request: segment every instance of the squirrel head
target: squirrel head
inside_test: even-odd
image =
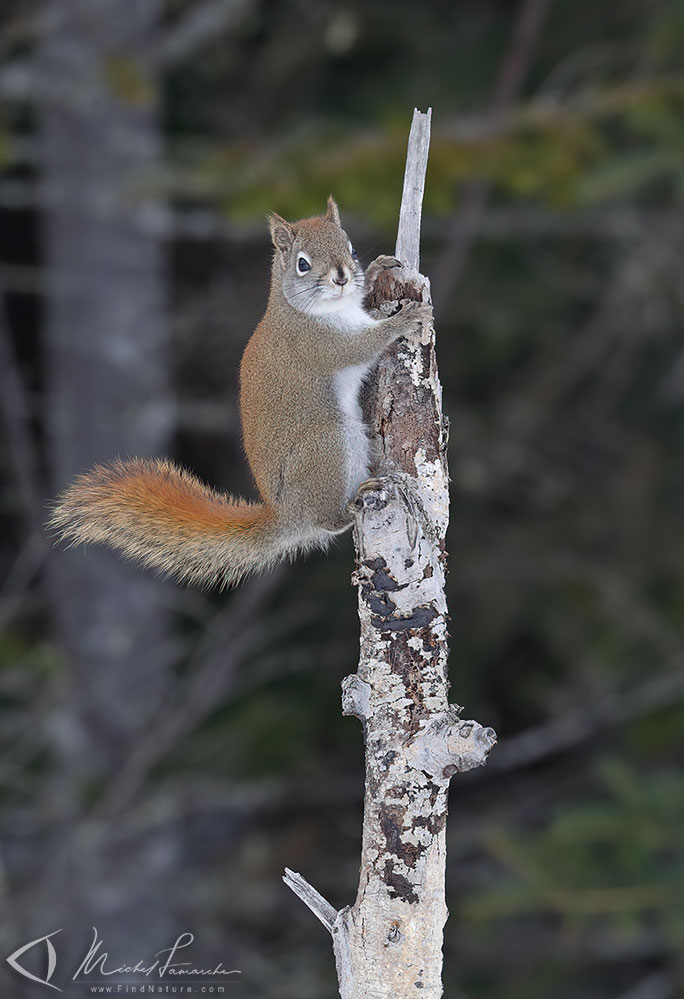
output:
[[[360,306],[364,296],[364,275],[351,242],[342,228],[337,204],[331,195],[328,199],[326,214],[289,223],[274,212],[268,217],[275,254],[273,274],[275,279],[279,279],[284,297],[293,308],[311,315],[339,314],[349,308]]]

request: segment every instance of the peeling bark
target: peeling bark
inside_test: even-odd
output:
[[[443,927],[448,914],[445,899],[447,793],[451,775],[483,764],[496,738],[494,731],[460,718],[460,707],[448,703],[447,659],[448,655],[447,610],[444,587],[446,566],[445,538],[448,519],[447,425],[443,415],[432,324],[425,324],[415,338],[400,341],[381,359],[374,391],[366,402],[372,437],[379,446],[378,471],[381,478],[361,488],[355,533],[361,644],[358,672],[343,681],[343,711],[363,721],[366,749],[366,777],[361,867],[357,901],[337,912],[331,928],[341,999],[436,999],[443,994],[441,980]],[[398,309],[402,299],[430,300],[429,282],[414,269],[406,266],[382,271],[368,301],[384,315]],[[424,177],[430,117],[415,113],[409,150],[401,217],[409,227],[419,225],[421,210],[404,202],[422,198],[421,172],[411,158],[421,156]],[[418,239],[402,233],[396,244],[412,248],[416,268]]]

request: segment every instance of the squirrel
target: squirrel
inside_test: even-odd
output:
[[[169,460],[134,458],[96,467],[76,479],[57,500],[49,525],[72,543],[103,542],[124,555],[181,582],[228,587],[250,573],[272,567],[277,561],[317,547],[325,549],[332,538],[350,528],[354,518],[353,498],[370,473],[371,449],[359,402],[360,386],[384,349],[399,336],[413,332],[430,314],[431,306],[411,300],[390,318],[375,319],[364,309],[365,278],[356,253],[341,224],[337,203],[330,195],[325,214],[290,223],[273,212],[268,218],[274,250],[270,291],[265,314],[245,347],[240,370],[240,406],[245,452],[262,502],[245,502],[214,490]],[[381,270],[400,263],[392,257],[380,257],[371,267]]]

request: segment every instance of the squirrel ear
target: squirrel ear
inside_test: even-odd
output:
[[[295,233],[293,227],[284,219],[276,213],[273,212],[268,215],[268,219],[272,240],[274,247],[283,253],[287,252],[291,247],[295,237]]]
[[[341,224],[338,206],[331,193],[328,198],[327,205],[327,212],[325,218],[339,226]]]

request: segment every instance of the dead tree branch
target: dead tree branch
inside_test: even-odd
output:
[[[361,488],[355,535],[362,644],[358,672],[343,681],[343,713],[359,717],[366,733],[366,774],[361,868],[357,901],[334,914],[331,930],[342,999],[436,999],[441,996],[442,942],[446,918],[445,885],[447,793],[451,775],[483,764],[495,740],[495,732],[459,717],[460,707],[448,704],[446,599],[444,589],[448,511],[447,428],[442,412],[432,323],[426,323],[411,341],[402,340],[381,359],[369,415],[372,437],[379,443],[379,478]],[[417,272],[421,206],[431,115],[414,112],[397,243],[397,254],[408,254],[403,266],[382,270],[368,303],[385,314],[398,310],[403,299],[430,301],[429,282]],[[286,882],[327,926],[332,908],[301,878],[288,873]]]

